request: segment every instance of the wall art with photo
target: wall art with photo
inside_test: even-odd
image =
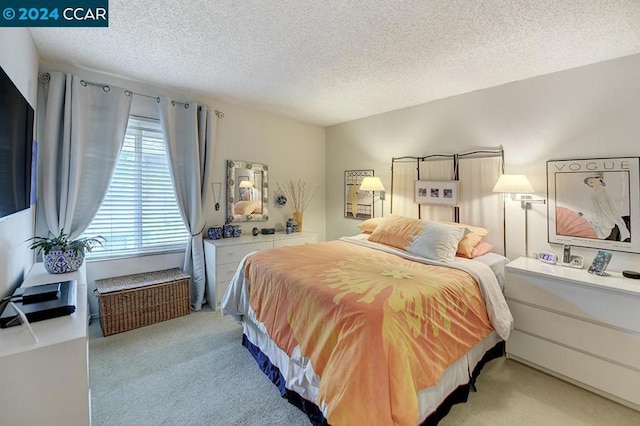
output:
[[[451,206],[458,206],[459,185],[459,181],[440,181],[418,180],[415,183],[415,202],[419,204],[431,204]]]
[[[547,161],[548,216],[548,242],[566,244],[592,248],[640,253],[640,157],[623,157],[621,158],[608,158]]]

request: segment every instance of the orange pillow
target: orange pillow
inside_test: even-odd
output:
[[[459,223],[443,221],[438,221],[441,223],[460,226],[467,228],[470,232],[464,236],[458,244],[457,255],[468,258],[473,258],[472,252],[475,247],[481,242],[484,236],[488,235],[489,231],[485,228]]]
[[[459,242],[457,250],[457,254],[464,257],[472,258],[472,252],[475,247],[482,242],[482,238],[480,235],[473,233],[469,233]]]
[[[369,238],[369,241],[377,242],[383,244],[402,249],[406,249],[413,241],[413,237],[421,233],[423,226],[422,220],[396,215],[392,215],[382,219]]]
[[[374,232],[377,227],[384,218],[382,217],[377,217],[379,218],[374,218],[368,219],[358,225],[358,228],[364,233],[368,233],[370,234]]]

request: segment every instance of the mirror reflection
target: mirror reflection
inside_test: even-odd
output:
[[[268,221],[268,167],[264,164],[233,160],[227,160],[227,222]]]

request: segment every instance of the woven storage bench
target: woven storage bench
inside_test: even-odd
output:
[[[189,281],[190,276],[177,268],[166,270],[95,280],[96,289],[94,293],[99,299],[100,320],[104,336],[115,334],[185,315],[190,313]]]

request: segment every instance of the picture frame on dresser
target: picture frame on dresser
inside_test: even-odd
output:
[[[611,253],[604,251],[598,251],[591,265],[588,270],[589,273],[602,276],[609,275],[605,271],[612,257]]]
[[[547,161],[548,231],[548,242],[600,249],[636,253],[640,253],[640,157],[618,157],[614,158],[603,158],[556,160]]]

